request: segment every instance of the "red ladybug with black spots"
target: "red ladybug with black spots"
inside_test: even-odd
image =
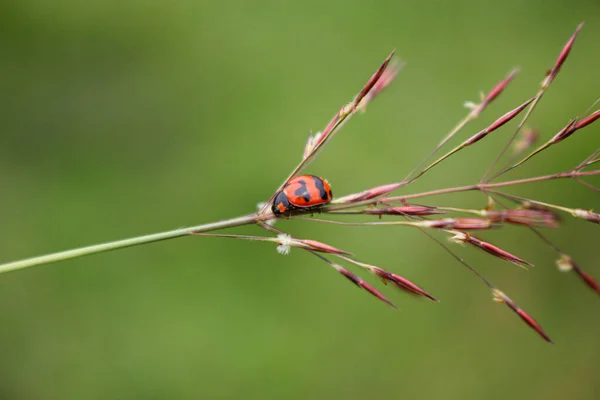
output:
[[[330,202],[332,198],[332,190],[327,180],[313,175],[303,175],[292,178],[275,197],[271,208],[274,215],[281,215],[285,213],[290,213],[295,210],[312,210],[320,207]]]

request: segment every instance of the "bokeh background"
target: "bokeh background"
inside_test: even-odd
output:
[[[530,122],[547,139],[600,96],[599,71],[600,4],[596,1],[480,1],[364,2],[355,1],[255,2],[12,0],[0,5],[0,261],[4,262],[68,248],[232,217],[255,210],[299,160],[309,130],[320,130],[343,103],[351,99],[392,48],[408,64],[395,83],[370,106],[367,113],[352,120],[307,171],[327,177],[338,196],[401,179],[466,112],[462,102],[478,99],[479,91],[489,89],[513,67],[520,66],[523,72],[485,114],[461,134],[463,139],[532,95],[580,20],[587,22],[569,59]],[[554,254],[525,229],[504,229],[481,236],[537,264],[527,272],[470,248],[454,248],[540,322],[557,344],[546,344],[505,307],[494,304],[487,288],[427,237],[411,229],[326,226],[308,222],[282,222],[278,226],[300,237],[316,239],[354,252],[360,259],[400,273],[441,299],[440,304],[417,300],[385,287],[385,293],[403,309],[397,313],[352,285],[314,257],[296,250],[284,258],[271,245],[214,238],[183,238],[0,275],[0,399],[398,398],[465,399],[547,398],[600,399],[597,365],[600,348],[599,298],[573,275],[558,273]],[[479,179],[512,130],[508,128],[445,163],[405,193],[470,183]],[[514,178],[567,170],[600,145],[600,126],[592,126],[509,175]],[[600,278],[597,225],[566,218],[562,228],[547,234],[593,276]],[[574,182],[562,181],[521,187],[515,193],[575,207],[599,209],[598,195]],[[486,199],[473,193],[427,199],[428,204],[482,206]],[[261,233],[257,229],[235,229],[238,233]]]

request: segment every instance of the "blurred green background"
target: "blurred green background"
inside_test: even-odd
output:
[[[581,19],[586,23],[569,59],[530,122],[548,139],[571,118],[583,113],[598,95],[600,5],[597,1],[409,2],[260,2],[12,0],[0,5],[0,222],[0,263],[68,248],[232,217],[254,211],[299,160],[309,130],[320,130],[340,106],[351,99],[392,48],[408,64],[392,87],[375,100],[366,114],[353,119],[307,171],[327,177],[338,196],[400,179],[467,113],[461,104],[493,86],[515,65],[523,71],[504,94],[460,136],[465,138],[535,93],[543,76]],[[413,229],[324,226],[308,222],[281,222],[277,226],[300,237],[320,240],[355,253],[358,258],[402,274],[441,299],[440,304],[417,300],[385,287],[384,293],[403,309],[397,313],[356,288],[316,258],[296,250],[284,258],[271,245],[214,238],[183,238],[0,275],[0,399],[396,398],[471,399],[545,398],[598,399],[600,394],[597,366],[600,349],[599,298],[573,275],[557,272],[553,253],[525,229],[506,229],[480,235],[537,265],[527,272],[470,248],[454,248],[538,320],[557,344],[549,346],[504,306],[495,305],[487,288],[433,242]],[[511,132],[511,127],[469,149],[403,192],[413,192],[469,183],[478,180]],[[509,175],[516,178],[566,170],[600,146],[600,126],[592,126]],[[563,228],[547,234],[599,280],[598,226],[566,217]],[[575,182],[562,181],[521,187],[515,193],[569,206],[599,209],[598,196]],[[473,193],[427,199],[428,204],[482,207],[486,199]],[[234,232],[260,234],[258,229],[243,228]]]

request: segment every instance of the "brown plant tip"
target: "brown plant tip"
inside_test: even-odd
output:
[[[494,300],[499,303],[505,304],[513,311],[526,323],[533,329],[545,340],[550,343],[554,343],[537,322],[526,312],[522,309],[517,306],[511,299],[498,289],[493,289]]]
[[[365,96],[356,107],[364,111],[366,108],[367,104],[371,102],[374,97],[380,93],[391,84],[396,77],[400,71],[403,65],[398,63],[397,61],[392,61],[385,70],[381,76],[369,92]]]
[[[508,85],[514,78],[520,72],[519,69],[514,69],[500,82],[486,95],[482,101],[479,106],[474,108],[472,114],[473,116],[477,116],[494,100],[503,92]]]
[[[373,88],[377,83],[384,73],[391,59],[395,53],[393,50],[388,57],[384,61],[377,71],[373,74],[361,91],[356,97],[354,101],[354,111],[363,99]]]
[[[436,302],[439,302],[439,300],[428,293],[417,285],[405,278],[377,267],[373,267],[372,270],[377,276],[381,277],[384,283],[390,282],[400,289],[410,294],[422,296],[430,299]]]
[[[306,246],[310,250],[325,253],[345,255],[351,255],[353,254],[336,248],[318,241],[307,239],[302,240],[298,239],[297,241],[302,244]]]
[[[392,207],[373,209],[369,209],[363,210],[363,214],[376,215],[400,215],[423,216],[441,214],[446,214],[446,212],[438,210],[436,207],[422,206],[398,206],[396,207]]]
[[[357,276],[351,272],[336,264],[333,264],[334,268],[344,276],[352,282],[359,287],[364,289],[377,298],[382,301],[397,309],[397,307],[388,299],[376,289]]]
[[[583,26],[583,21],[577,27],[575,31],[570,38],[561,51],[553,67],[548,74],[542,85],[543,87],[547,87],[552,81],[558,73],[562,66],[566,60],[573,46],[579,32]]]
[[[404,183],[395,183],[391,184],[388,184],[375,187],[358,193],[345,196],[334,201],[337,204],[346,203],[350,203],[367,200],[388,194],[396,190],[404,185]]]
[[[485,136],[501,127],[513,119],[525,109],[535,98],[531,98],[516,108],[506,113],[495,121],[490,125],[486,128],[474,135],[463,143],[463,146],[468,146],[473,144],[484,138]]]
[[[508,223],[518,225],[538,227],[544,227],[557,228],[559,225],[560,218],[555,212],[543,207],[530,205],[532,206],[524,206],[527,208],[513,210],[491,211],[486,211],[485,214],[492,222],[499,223]]]
[[[460,243],[468,243],[494,256],[522,267],[532,267],[534,265],[490,243],[482,240],[471,235],[467,233],[458,233],[450,239]]]

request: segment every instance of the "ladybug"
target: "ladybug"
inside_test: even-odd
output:
[[[282,190],[276,194],[271,208],[274,215],[281,215],[287,212],[290,213],[294,210],[308,210],[317,208],[329,203],[332,198],[332,190],[327,180],[313,175],[303,175],[295,177],[285,184]]]

